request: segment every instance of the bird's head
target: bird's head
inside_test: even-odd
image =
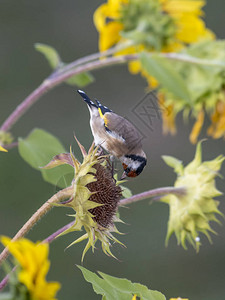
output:
[[[137,155],[132,154],[130,155],[125,155],[122,159],[122,163],[124,170],[121,179],[123,179],[127,177],[135,177],[139,175],[143,170],[147,162],[147,160],[145,157]]]

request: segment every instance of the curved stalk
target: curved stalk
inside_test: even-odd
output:
[[[12,239],[12,241],[15,241],[25,236],[36,223],[52,208],[52,204],[57,203],[70,197],[73,190],[73,187],[69,187],[62,190],[61,190],[53,196],[40,207],[33,215],[23,226]],[[9,254],[9,253],[7,246],[2,252],[0,255],[0,264],[6,259]]]
[[[122,206],[153,197],[152,201],[157,201],[159,195],[174,194],[185,195],[186,191],[184,186],[184,188],[167,187],[162,187],[164,188],[159,188],[147,191],[133,196],[129,198],[123,199],[120,201],[119,205]],[[32,217],[22,228],[13,239],[14,240],[18,239],[18,236],[22,237],[27,231],[21,230],[29,223],[34,224],[27,229],[29,230],[36,222],[33,223],[35,214],[36,216],[39,210],[41,214],[38,219],[39,220],[41,216],[47,212],[52,206],[50,203],[58,202],[64,199],[69,197],[71,192],[71,187],[65,189],[60,191],[48,200]],[[44,243],[50,243],[60,234],[69,228],[75,223],[73,221],[62,227],[42,241]],[[7,285],[9,278],[9,273],[0,283],[0,291]],[[9,255],[8,251],[6,247],[0,256],[0,263]],[[13,268],[12,272],[15,272],[16,267]],[[22,236],[20,232],[23,232]]]
[[[97,69],[116,64],[124,63],[133,60],[138,59],[138,54],[131,55],[127,55],[112,57],[107,57],[113,54],[132,45],[131,43],[127,43],[116,46],[106,51],[92,54],[88,56],[78,59],[71,63],[54,72],[47,78],[43,82],[40,86],[36,89],[26,98],[23,101],[12,113],[5,121],[0,128],[0,130],[5,131],[9,131],[11,128],[42,95],[57,85],[74,75],[77,75],[84,72]],[[183,61],[188,63],[204,65],[218,66],[225,65],[221,62],[217,61],[213,61],[201,59],[186,55],[177,53],[155,53],[153,52],[148,54],[151,55],[155,54],[169,59]],[[104,60],[99,58],[104,57]]]
[[[185,195],[186,193],[185,187],[176,188],[174,187],[161,187],[163,188],[159,188],[151,190],[135,195],[132,196],[132,197],[124,199],[121,200],[119,204],[121,206],[129,204],[142,200],[154,197],[152,200],[154,201],[158,201],[159,197],[160,196],[168,194],[172,194]]]
[[[102,68],[108,66],[118,64],[122,64],[132,60],[137,59],[137,55],[126,55],[122,56],[119,56],[106,58],[102,60],[93,61],[77,67],[77,68],[70,70],[66,72],[55,73],[55,76],[51,77],[51,76],[44,80],[42,84],[35,90],[26,98],[24,100],[13,112],[5,121],[2,125],[0,129],[2,131],[9,131],[11,128],[39,98],[45,93],[49,90],[58,85],[72,76],[88,71]]]

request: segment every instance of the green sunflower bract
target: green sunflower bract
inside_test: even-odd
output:
[[[205,233],[211,243],[209,232],[216,233],[212,229],[209,224],[210,221],[215,221],[219,223],[219,221],[216,217],[217,214],[223,215],[218,209],[219,202],[213,198],[222,194],[215,186],[215,177],[217,176],[225,157],[221,155],[214,159],[214,160],[202,162],[202,157],[201,142],[199,142],[197,146],[196,152],[194,160],[185,167],[183,165],[181,161],[169,156],[164,156],[163,158],[166,163],[173,168],[177,175],[177,179],[174,185],[176,187],[186,187],[186,195],[173,195],[171,194],[162,198],[162,201],[168,203],[170,210],[166,243],[167,244],[172,233],[175,233],[178,243],[181,244],[186,250],[186,240],[194,246],[198,252],[200,244],[199,232]]]
[[[60,154],[54,157],[52,161],[44,168],[46,169],[53,168],[62,164],[70,164],[74,169],[74,178],[72,182],[73,192],[69,200],[55,205],[65,207],[70,207],[75,211],[75,215],[70,215],[75,218],[75,222],[71,227],[61,234],[62,235],[75,231],[81,231],[83,227],[87,232],[69,245],[70,246],[87,239],[88,241],[82,255],[82,260],[90,247],[94,252],[95,244],[98,240],[101,242],[104,253],[114,257],[110,249],[111,244],[110,241],[121,243],[112,235],[112,232],[119,233],[114,224],[115,221],[120,221],[116,216],[119,201],[121,197],[121,189],[115,180],[112,176],[112,171],[107,156],[101,156],[98,152],[98,148],[94,148],[94,143],[87,153],[82,145],[77,141],[83,155],[83,162],[81,163],[76,159],[72,152]]]

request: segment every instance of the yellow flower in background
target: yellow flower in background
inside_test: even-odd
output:
[[[169,14],[173,19],[176,25],[177,29],[175,35],[175,39],[177,39],[178,44],[173,46],[176,51],[176,47],[180,48],[179,43],[184,44],[189,44],[197,42],[203,39],[213,39],[214,37],[213,32],[205,27],[205,24],[201,17],[203,15],[202,8],[205,4],[205,1],[181,0],[159,0],[162,4],[163,10]]]
[[[216,104],[215,110],[214,111],[211,117],[212,124],[208,129],[207,133],[214,138],[221,138],[221,137],[225,138],[225,90],[224,93],[224,101],[219,100]]]
[[[196,143],[203,127],[205,119],[211,119],[211,124],[207,131],[208,135],[214,138],[225,138],[225,77],[224,73],[225,53],[225,41],[221,40],[216,41],[205,41],[194,44],[181,52],[184,55],[194,58],[201,58],[201,59],[209,62],[214,61],[221,62],[221,66],[200,65],[176,61],[170,62],[174,69],[183,80],[190,95],[191,103],[187,103],[184,99],[179,98],[164,89],[159,91],[158,94],[159,104],[163,103],[163,107],[166,108],[165,112],[170,111],[166,115],[162,110],[163,124],[163,131],[166,133],[170,132],[173,135],[176,130],[175,120],[177,114],[182,111],[185,119],[187,120],[191,115],[195,120],[190,136],[190,140],[192,143]]]
[[[219,175],[219,171],[225,158],[222,154],[213,160],[202,162],[202,156],[201,141],[197,146],[194,160],[185,167],[183,165],[181,161],[173,157],[167,156],[162,156],[167,165],[173,168],[177,176],[174,186],[177,187],[185,187],[186,193],[182,195],[173,195],[171,194],[162,198],[162,201],[168,203],[170,210],[166,242],[167,244],[171,235],[175,233],[179,245],[180,243],[186,250],[186,240],[198,251],[200,246],[200,240],[199,233],[205,234],[211,243],[211,239],[209,233],[211,232],[215,233],[209,225],[210,221],[214,221],[220,223],[216,217],[217,214],[223,215],[218,209],[219,202],[213,198],[219,196],[222,194],[216,187],[215,182],[215,177]]]
[[[115,45],[119,45],[116,55],[137,54],[143,51],[148,52],[179,52],[202,59],[224,61],[225,48],[222,41],[214,41],[215,37],[214,33],[206,27],[203,20],[204,14],[202,8],[206,3],[202,0],[116,0],[109,0],[94,11],[94,22],[99,33],[99,47],[100,51],[104,51]],[[191,102],[188,104],[184,101],[163,90],[158,94],[159,100],[159,105],[164,105],[170,113],[162,113],[163,121],[163,133],[176,133],[176,116],[181,110],[187,118],[190,112],[196,120],[190,135],[190,142],[196,143],[204,122],[206,114],[210,115],[212,124],[208,129],[208,134],[214,138],[225,137],[225,105],[223,68],[216,68],[212,69],[207,66],[201,66],[185,63],[180,67],[179,62],[173,61],[172,63],[176,70],[182,77],[190,93],[191,98]],[[147,79],[149,87],[153,89],[158,87],[159,83],[153,76],[144,69],[139,60],[128,62],[129,73],[136,74],[140,74]],[[125,48],[121,50],[120,46],[125,45]]]
[[[118,0],[109,0],[108,3],[103,4],[95,11],[94,16],[94,22],[96,27],[100,34],[99,39],[99,47],[100,51],[104,51],[108,49],[120,41],[121,37],[120,36],[120,31],[122,31],[123,27],[123,26],[120,21],[119,23],[120,13],[120,9],[123,4],[127,2],[128,1]]]
[[[164,94],[160,92],[158,92],[158,103],[161,109],[162,118],[163,122],[163,133],[166,134],[169,132],[173,135],[176,134],[175,116],[176,116],[174,108],[174,105],[172,104],[165,105],[165,101]]]
[[[198,114],[197,119],[193,127],[189,138],[190,138],[191,143],[195,144],[196,142],[197,144],[197,139],[199,135],[204,122],[204,120],[205,114],[203,110],[204,109],[200,110]]]
[[[11,241],[11,239],[7,237],[2,237],[1,241],[4,246],[7,246],[10,252],[19,264],[18,280],[26,286],[32,300],[56,300],[55,296],[61,285],[57,282],[46,282],[46,276],[50,266],[50,263],[48,259],[49,246],[48,244],[34,243],[24,238],[17,241]]]
[[[135,45],[145,44],[150,50],[171,51],[180,50],[184,45],[196,42],[205,38],[213,38],[214,34],[210,30],[206,28],[204,23],[201,18],[203,14],[202,11],[205,1],[182,0],[109,0],[96,9],[94,16],[94,22],[96,27],[99,32],[99,50],[103,51],[118,43],[127,40],[134,41]],[[156,40],[158,42],[158,50]]]
[[[204,21],[202,19],[203,14],[202,11],[205,1],[182,0],[108,0],[107,2],[98,7],[94,14],[94,22],[99,34],[99,50],[104,51],[117,44],[125,44],[129,42],[133,45],[116,54],[134,54],[144,50],[149,51],[171,52],[178,51],[189,44],[197,42],[203,39],[213,39],[214,35],[210,30],[206,28]],[[147,80],[149,85],[153,88],[158,85],[157,81],[143,70],[139,61],[129,62],[129,71],[133,74],[141,73]]]
[[[1,145],[0,147],[0,151],[7,152],[8,152],[8,150],[4,149]]]

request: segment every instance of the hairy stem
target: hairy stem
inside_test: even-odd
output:
[[[86,64],[79,66],[74,69],[69,69],[68,71],[64,72],[55,73],[55,75],[51,77],[51,76],[44,80],[42,84],[35,90],[18,106],[16,108],[12,113],[5,121],[1,126],[0,130],[5,131],[9,131],[12,127],[26,112],[39,98],[49,90],[58,85],[72,76],[88,71],[98,69],[112,65],[118,64],[122,64],[132,60],[137,59],[137,55],[125,55],[123,56],[119,56],[106,58],[102,60],[98,60],[86,63]]]
[[[132,196],[132,197],[124,199],[121,200],[119,204],[121,206],[129,204],[142,200],[147,199],[153,197],[157,197],[152,199],[157,201],[158,200],[158,196],[161,196],[167,194],[173,194],[184,195],[186,194],[186,190],[185,187],[176,188],[174,187],[161,187],[163,188],[159,188],[151,190],[135,195]]]
[[[74,221],[71,222],[62,227],[52,234],[42,241],[44,243],[51,243],[58,235],[62,233],[66,230],[70,228],[74,223]]]
[[[133,43],[131,42],[127,42],[125,43],[119,44],[105,51],[95,53],[78,59],[68,64],[61,69],[55,72],[50,76],[52,77],[57,76],[57,73],[64,73],[69,70],[73,69],[81,65],[85,64],[103,57],[105,58],[118,52],[133,45]]]
[[[176,60],[186,62],[192,64],[196,64],[206,66],[213,66],[224,67],[225,65],[225,63],[222,61],[215,60],[211,59],[212,60],[207,59],[203,59],[195,57],[190,55],[179,53],[174,53],[170,52],[172,53],[162,53],[158,54],[159,56],[167,58],[172,60]]]
[[[185,195],[186,191],[185,187],[176,188],[174,187],[161,187],[163,188],[159,188],[147,191],[133,196],[129,198],[123,199],[119,202],[119,206],[123,206],[129,204],[142,200],[154,197],[152,200],[157,201],[161,198],[159,197],[168,194],[172,194]],[[57,236],[69,228],[74,224],[74,220],[66,225],[59,229],[44,240],[43,242],[47,242],[49,243],[53,241]]]
[[[119,205],[121,206],[133,203],[142,200],[153,197],[155,197],[151,200],[156,201],[160,198],[158,197],[160,196],[168,194],[174,194],[185,195],[186,192],[185,187],[181,188],[169,187],[162,187],[164,188],[159,188],[151,190],[132,196],[132,197],[121,200]],[[57,201],[62,200],[70,196],[71,191],[70,187],[59,192],[47,201],[39,210],[40,211],[42,207],[44,207],[45,205],[44,211],[41,216],[46,213],[46,206],[48,211],[51,207],[50,203],[54,203]],[[74,221],[73,221],[62,227],[42,241],[44,243],[51,243],[58,235],[62,233],[69,228],[74,224]],[[7,276],[0,282],[0,292],[7,284],[9,279],[9,275],[5,275]],[[0,256],[0,262],[6,258],[8,254],[8,251],[6,247],[5,249]],[[18,238],[17,236],[19,233],[23,228],[22,228],[13,239],[14,241]],[[36,213],[33,216],[23,227],[33,218]],[[16,266],[12,271],[12,272],[15,271]],[[64,192],[61,196],[60,192]],[[39,216],[38,221],[40,218]],[[49,207],[47,205],[48,203]]]
[[[72,187],[69,187],[62,190],[61,190],[53,196],[38,209],[33,215],[23,226],[12,239],[12,241],[15,241],[25,236],[36,223],[52,208],[52,204],[57,203],[70,197],[71,195],[72,189],[73,191]],[[9,253],[7,246],[2,252],[0,255],[0,264],[6,259]]]
[[[67,79],[74,75],[77,75],[84,72],[101,68],[115,64],[125,63],[130,60],[138,59],[138,54],[131,55],[127,55],[112,57],[108,57],[108,56],[116,53],[121,50],[131,46],[133,44],[128,42],[124,44],[120,44],[106,51],[92,54],[82,58],[76,60],[58,70],[54,72],[36,89],[26,98],[23,101],[12,113],[5,121],[0,128],[0,130],[5,131],[9,131],[11,128],[41,96],[49,90],[58,85]],[[158,55],[169,59],[183,61],[188,63],[213,66],[218,66],[225,65],[220,61],[200,59],[198,58],[183,54],[175,53],[155,53],[153,52],[148,54],[150,55],[158,54]],[[99,58],[104,57],[104,60]]]

